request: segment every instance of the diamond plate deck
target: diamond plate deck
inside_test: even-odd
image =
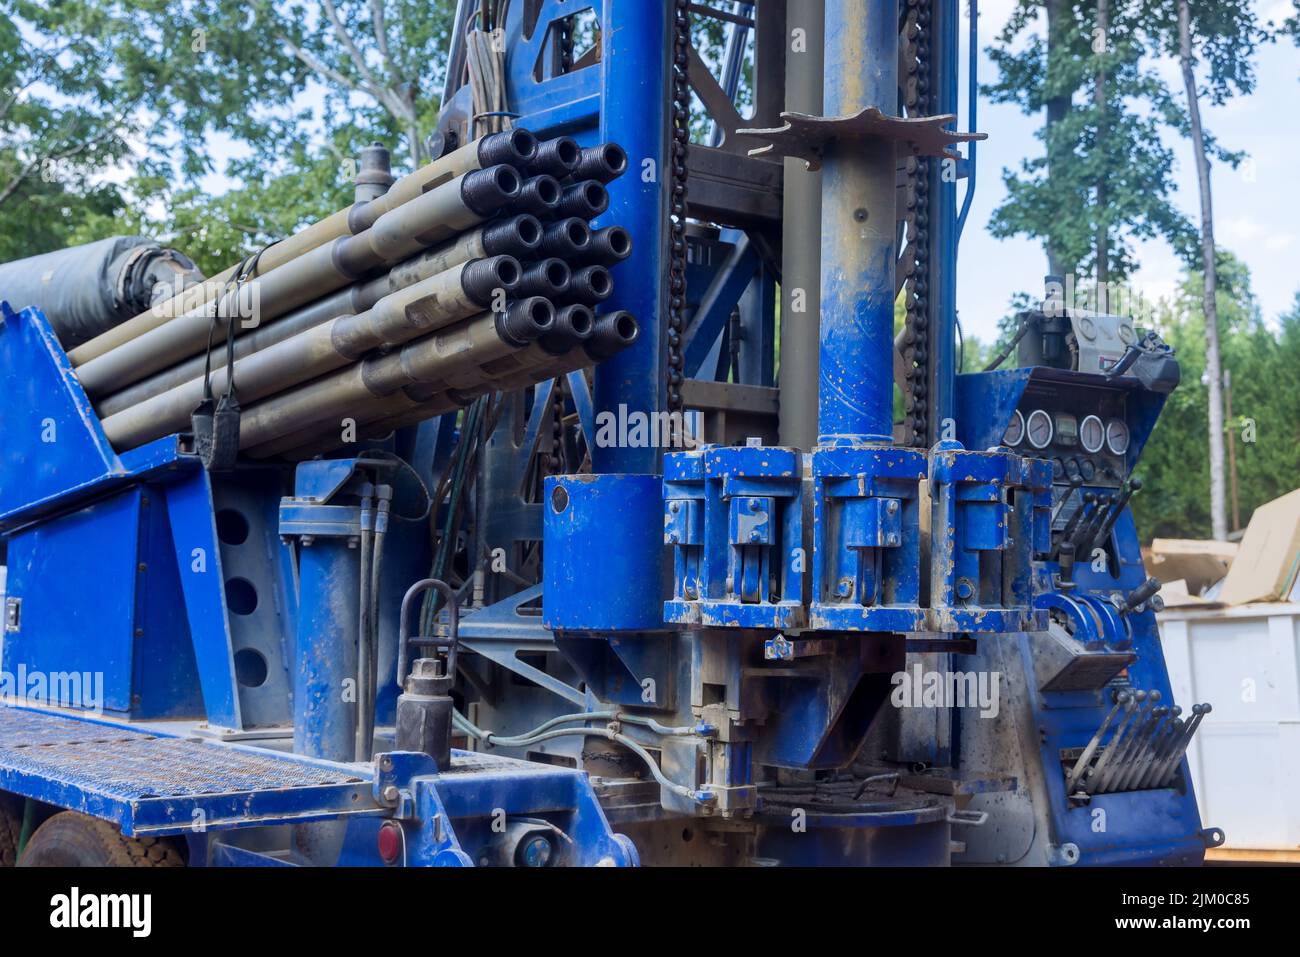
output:
[[[306,820],[345,813],[377,811],[370,796],[371,777],[356,770],[290,755],[167,735],[120,725],[18,707],[0,706],[0,787],[90,813],[120,823],[128,833],[163,833],[191,826],[199,809],[208,828]]]

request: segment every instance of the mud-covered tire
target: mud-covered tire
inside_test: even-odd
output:
[[[0,792],[0,867],[11,867],[16,864],[18,847],[21,831],[25,800],[7,792]]]
[[[18,866],[25,867],[161,867],[184,866],[184,860],[177,845],[166,838],[127,838],[112,823],[74,812],[64,811],[53,816],[43,823],[30,838]]]

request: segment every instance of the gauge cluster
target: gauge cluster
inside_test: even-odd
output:
[[[1095,486],[1118,486],[1127,476],[1126,461],[1131,442],[1123,394],[1102,389],[1052,384],[1034,384],[1024,395],[1002,438],[1003,444],[1024,454],[1047,459],[1053,464],[1054,481],[1061,483],[1082,483]]]

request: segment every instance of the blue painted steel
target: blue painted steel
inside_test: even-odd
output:
[[[292,685],[284,637],[295,632],[297,606],[291,583],[293,575],[289,554],[279,546],[275,514],[282,481],[278,470],[255,468],[218,476],[196,469],[163,489],[173,532],[172,539],[209,722],[215,727],[243,729],[284,725],[290,721],[289,698]]]
[[[49,324],[38,310],[28,308],[16,314],[7,303],[0,302],[0,434],[5,435],[7,463],[16,474],[0,483],[0,532],[44,516],[62,511],[140,479],[186,467],[178,453],[174,436],[162,439],[118,457],[109,445],[97,418]]]
[[[461,618],[458,632],[460,646],[495,662],[508,670],[527,678],[542,688],[583,708],[587,705],[587,694],[520,658],[520,652],[543,652],[555,650],[555,644],[551,631],[540,623],[536,614],[527,613],[524,607],[535,604],[542,594],[542,585],[535,585],[485,608],[471,612]]]
[[[7,596],[23,603],[17,628],[5,635],[2,670],[13,677],[15,696],[142,718],[201,716],[202,704],[181,589],[161,489],[140,484],[74,512],[25,529],[9,538]]]
[[[811,867],[940,867],[949,865],[951,826],[944,820],[927,820],[916,815],[883,826],[867,822],[873,815],[836,815],[808,816],[808,831],[794,833],[787,819],[782,825],[762,828],[758,840],[758,852],[763,858],[777,862],[782,866]],[[873,816],[899,818],[898,814],[882,814]]]
[[[919,482],[927,473],[925,454],[913,449],[882,446],[819,448],[812,454],[813,486],[813,589],[809,626],[819,629],[913,632],[925,629],[925,611],[921,602],[920,555]]]
[[[300,610],[294,669],[294,749],[296,753],[338,761],[350,761],[356,752],[358,647],[359,622],[361,506],[336,501],[356,474],[354,459],[305,462],[296,468],[295,497],[283,500],[280,515],[280,533],[296,540],[299,558],[298,594]],[[351,685],[354,694],[343,693]]]
[[[506,62],[507,99],[513,111],[526,117],[526,127],[543,136],[572,135],[585,145],[593,144],[603,91],[602,68],[587,68],[564,73],[555,68],[556,58],[545,55],[548,42],[553,40],[552,30],[560,21],[600,6],[599,0],[543,0],[536,4],[510,4],[503,28],[508,39]],[[613,30],[618,21],[611,19],[608,10],[602,10],[601,20],[602,34]],[[525,30],[525,22],[530,16],[529,6],[535,10],[535,26]]]
[[[345,820],[350,834],[339,864],[379,864],[375,835],[381,818],[398,817],[405,833],[406,864],[470,866],[492,856],[500,836],[493,819],[540,821],[556,829],[557,864],[571,866],[638,864],[635,848],[627,838],[613,833],[584,773],[473,752],[453,751],[451,768],[438,775],[425,755],[396,752],[378,756],[376,766],[339,764],[258,748],[187,738],[112,722],[74,718],[35,709],[0,707],[0,789],[109,820],[130,836],[185,834],[199,844],[197,859],[212,864],[252,864],[248,851],[225,852],[217,833],[236,828]],[[285,862],[263,855],[265,864]],[[383,799],[391,786],[398,797]]]
[[[594,445],[596,433],[594,405],[590,388],[585,374],[581,371],[569,372],[566,378],[569,394],[577,414],[584,439],[589,447]]]
[[[931,451],[929,483],[932,506],[931,569],[929,629],[946,632],[998,632],[1045,629],[1046,614],[1034,610],[1033,560],[1051,549],[1051,467],[1046,461],[1008,454],[1005,450],[990,452],[967,451],[956,441],[942,441]]]
[[[740,234],[726,259],[716,271],[699,303],[684,337],[685,370],[689,373],[698,371],[723,331],[729,317],[743,294],[753,281],[760,264],[760,259],[751,242],[744,234]]]
[[[663,628],[663,603],[667,594],[659,477],[655,475],[607,475],[548,476],[545,483],[544,545],[546,556],[542,622],[553,630],[655,630]]]
[[[375,788],[378,793],[390,785],[400,793],[395,814],[402,826],[404,864],[423,866],[473,866],[483,863],[500,863],[511,821],[534,822],[554,835],[555,866],[636,866],[639,862],[636,849],[627,837],[613,833],[585,774],[573,770],[479,753],[453,751],[451,768],[434,775],[431,761],[425,755],[396,752],[379,756],[380,772]],[[352,830],[374,835],[377,826],[372,822],[353,821]],[[351,848],[364,848],[364,841],[349,841]],[[499,824],[508,824],[504,834]]]
[[[975,131],[977,127],[979,41],[978,20],[978,0],[968,0],[969,21],[968,28],[968,73],[967,77],[968,131]],[[966,186],[956,225],[956,239],[960,240],[974,196],[977,180],[977,141],[973,140],[968,143],[964,165],[966,174]],[[955,57],[955,47],[952,52]]]
[[[1035,544],[1036,606],[1058,613],[1060,622],[1088,652],[1121,651],[1136,655],[1121,675],[1096,691],[1044,692],[1033,679],[1026,686],[1045,787],[1044,808],[1054,846],[1074,844],[1084,865],[1145,864],[1190,864],[1202,861],[1206,842],[1184,760],[1176,787],[1094,795],[1086,804],[1067,799],[1061,751],[1083,748],[1098,729],[1111,705],[1111,692],[1124,688],[1159,692],[1165,705],[1174,705],[1153,611],[1119,613],[1110,596],[1128,593],[1146,581],[1138,537],[1129,508],[1120,514],[1109,542],[1114,557],[1096,564],[1090,556],[1080,556],[1074,567],[1074,586],[1066,592],[1056,590],[1059,563],[1042,558],[1042,541]],[[957,385],[959,407],[972,410],[959,421],[959,432],[968,445],[982,449],[997,444],[1018,406],[1024,415],[1034,405],[1026,390],[1092,389],[1123,395],[1126,420],[1131,430],[1131,447],[1125,459],[1124,475],[1131,475],[1166,397],[1142,389],[1132,377],[1111,378],[1040,367],[959,376]],[[1015,652],[1026,675],[1034,676],[1034,646],[1027,634],[1014,635]],[[1057,478],[1057,502],[1068,487],[1067,479]],[[1092,487],[1093,492],[1110,494],[1115,488]],[[1191,702],[1180,702],[1187,712]]]
[[[895,148],[892,142],[876,139],[832,141],[826,145],[823,168],[820,380],[819,395],[819,445],[892,441],[894,267],[896,251],[894,206]],[[824,107],[826,117],[849,116],[871,106],[896,114],[898,11],[897,0],[827,0]]]
[[[671,4],[602,0],[602,37],[600,139],[621,143],[629,157],[629,172],[609,185],[610,205],[601,222],[620,223],[635,237],[635,269],[630,261],[619,270],[614,293],[604,306],[608,310],[626,308],[643,321],[637,343],[595,368],[594,403],[597,415],[604,411],[653,414],[664,408],[664,318],[667,312],[666,263],[663,255],[670,170],[668,150],[669,65]],[[595,444],[592,450],[593,469],[600,473],[658,473],[661,450],[653,444],[639,447]]]
[[[664,617],[669,622],[706,627],[799,628],[805,624],[805,582],[807,562],[803,534],[803,457],[798,450],[774,447],[709,447],[698,451],[675,453],[665,457],[663,539],[675,557],[673,598],[664,604]]]
[[[165,491],[166,501],[173,532],[173,544],[184,596],[186,613],[194,643],[194,651],[208,720],[215,728],[240,729],[245,727],[234,666],[234,651],[224,590],[220,548],[216,534],[210,474],[199,469]]]

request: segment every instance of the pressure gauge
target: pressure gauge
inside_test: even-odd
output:
[[[1095,415],[1088,415],[1082,422],[1079,429],[1079,440],[1082,447],[1089,453],[1096,453],[1100,451],[1105,441],[1105,428],[1100,418]]]
[[[1106,443],[1109,451],[1118,456],[1123,456],[1128,450],[1130,443],[1130,435],[1129,428],[1123,420],[1115,418],[1108,421],[1106,428]]]
[[[1002,440],[1002,444],[1009,447],[1016,447],[1023,441],[1025,433],[1025,420],[1020,410],[1015,410],[1011,421],[1005,431]]]
[[[1054,434],[1054,425],[1051,415],[1042,409],[1038,409],[1031,412],[1026,421],[1026,430],[1028,442],[1036,449],[1046,448],[1051,442]]]

